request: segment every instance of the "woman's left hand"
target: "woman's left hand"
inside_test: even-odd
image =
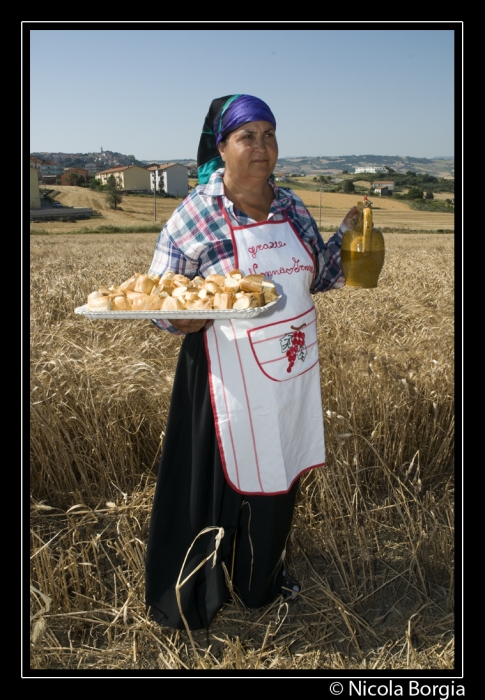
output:
[[[356,206],[353,206],[346,215],[343,221],[344,224],[349,228],[350,228],[356,224],[357,220],[357,213],[358,211]]]

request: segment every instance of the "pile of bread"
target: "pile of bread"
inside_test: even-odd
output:
[[[106,287],[102,286],[87,296],[87,306],[89,311],[133,311],[158,310],[167,311],[190,310],[218,310],[235,309],[240,310],[263,306],[278,298],[275,286],[271,281],[264,280],[264,274],[252,274],[245,276],[237,268],[225,275],[213,274],[204,279],[198,276],[191,280],[183,275],[167,272],[161,276],[136,273],[118,286]]]

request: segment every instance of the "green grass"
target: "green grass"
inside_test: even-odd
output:
[[[426,200],[409,200],[409,205],[411,209],[423,211],[444,212],[454,213],[454,206],[442,201]]]
[[[310,191],[318,191],[322,190],[322,192],[335,192],[335,184],[324,183],[302,180],[290,179],[283,182],[277,182],[276,184],[281,187],[286,188],[296,189]]]
[[[153,223],[153,224],[133,226],[100,225],[96,231],[102,233],[146,233],[159,232],[161,229],[161,224]]]

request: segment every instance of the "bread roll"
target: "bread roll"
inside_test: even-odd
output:
[[[185,310],[185,305],[179,298],[175,297],[168,297],[164,299],[163,298],[161,306],[161,310],[168,311]]]
[[[212,310],[213,308],[212,302],[211,298],[207,297],[206,299],[186,300],[186,310]]]
[[[264,297],[262,292],[254,292],[249,294],[250,300],[250,308],[259,308],[263,306],[264,306]]]
[[[224,292],[229,292],[236,293],[240,291],[240,280],[235,277],[228,276],[224,279],[223,288]]]
[[[87,300],[88,310],[97,311],[112,311],[112,302],[110,297],[102,294],[98,290],[88,295]]]
[[[142,293],[149,295],[155,285],[155,281],[150,278],[148,274],[139,275],[135,283],[134,291]]]
[[[244,310],[249,308],[250,306],[250,296],[246,294],[239,294],[236,298],[233,304],[233,309],[238,310]]]
[[[129,291],[127,290],[125,293],[127,298],[132,302],[136,299],[140,297],[142,293],[141,292]]]
[[[204,288],[211,294],[222,293],[223,291],[222,287],[221,287],[214,282],[210,281],[204,284]]]
[[[132,305],[129,299],[123,294],[112,294],[110,297],[112,301],[112,310],[123,311],[131,310]]]
[[[231,293],[215,293],[213,300],[213,309],[231,309],[235,300],[235,294]]]
[[[198,287],[199,287],[203,286],[205,282],[204,278],[203,278],[199,276],[195,276],[191,281],[191,286]]]
[[[140,276],[140,273],[135,273],[134,275],[120,285],[120,289],[127,291],[134,291],[137,278]]]
[[[211,274],[204,280],[207,282],[212,282],[216,284],[217,286],[222,287],[226,278],[222,275],[218,274]]]
[[[190,279],[185,276],[181,274],[176,274],[171,280],[176,287],[183,286],[187,287],[190,283]]]
[[[199,299],[199,295],[198,291],[187,291],[184,295],[184,300],[186,304],[189,301],[195,301]]]
[[[187,293],[187,287],[185,286],[178,286],[180,287],[175,287],[172,293],[172,297],[181,298]]]
[[[240,282],[240,286],[242,291],[253,292],[262,292],[262,284],[264,280],[264,274],[254,274],[252,275],[248,275],[242,278]]]
[[[141,294],[137,297],[132,300],[132,311],[159,310],[161,307],[162,302],[161,298],[155,295],[145,294]]]
[[[278,298],[278,294],[275,286],[273,282],[267,281],[263,281],[262,285],[262,289],[264,297],[264,303],[265,305]]]

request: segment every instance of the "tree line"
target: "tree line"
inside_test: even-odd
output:
[[[365,173],[351,174],[346,170],[341,171],[345,179],[341,183],[332,183],[336,177],[332,175],[322,175],[313,177],[313,181],[328,186],[331,182],[334,191],[339,191],[345,193],[356,193],[356,182],[368,181],[369,186],[366,194],[374,194],[373,187],[375,182],[388,179],[394,181],[394,192],[389,191],[389,195],[399,199],[418,200],[426,199],[430,200],[434,199],[434,193],[443,192],[454,193],[454,180],[439,178],[429,174],[421,174],[411,171],[400,173],[389,167],[386,172],[380,178],[373,173]],[[447,203],[452,204],[451,197]],[[358,186],[361,191],[362,185]],[[402,192],[405,188],[407,192]]]

